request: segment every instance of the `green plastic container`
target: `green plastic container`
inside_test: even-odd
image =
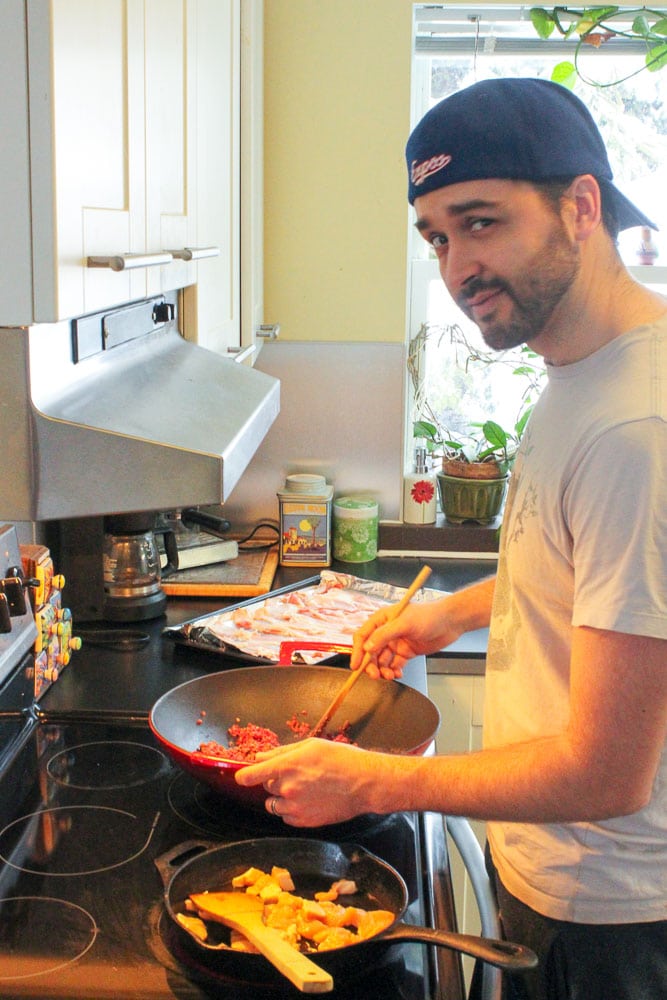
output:
[[[378,544],[379,510],[377,502],[370,496],[349,495],[335,499],[333,507],[333,555],[335,560],[352,563],[364,563],[376,559]]]

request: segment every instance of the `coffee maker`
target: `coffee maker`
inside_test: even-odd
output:
[[[183,527],[200,528],[208,534],[224,538],[231,525],[225,519],[198,508],[185,508],[169,515],[153,512],[137,512],[68,519],[48,524],[48,544],[57,557],[58,565],[67,582],[69,604],[78,623],[105,621],[110,622],[139,622],[153,619],[165,614],[167,599],[161,585],[162,579],[179,567],[178,540]],[[161,550],[167,558],[161,560]]]
[[[161,577],[178,568],[178,557],[173,530],[166,528],[161,528],[168,564],[162,568],[156,533],[156,515],[149,513],[132,513],[105,517],[102,559],[102,570],[105,595],[104,604],[104,616],[108,621],[133,622],[156,618],[165,613],[167,598],[161,586]]]

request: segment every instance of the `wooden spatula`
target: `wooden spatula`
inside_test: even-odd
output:
[[[310,736],[315,737],[321,734],[351,689],[359,678],[365,671],[370,659],[369,653],[365,655],[359,667],[351,673],[310,733]],[[424,565],[399,602],[389,608],[386,614],[387,621],[393,620],[402,612],[416,592],[421,588],[431,572],[430,567]]]
[[[288,979],[303,993],[321,993],[333,991],[333,981],[332,976],[289,944],[276,929],[263,924],[263,901],[257,897],[243,892],[223,891],[195,894],[189,896],[203,919],[217,921],[240,932]]]

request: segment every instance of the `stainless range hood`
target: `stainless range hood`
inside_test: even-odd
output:
[[[0,484],[0,513],[4,519],[36,521],[216,503],[226,500],[279,412],[279,380],[185,341],[178,331],[176,293],[64,323],[0,329],[0,394],[7,460]]]

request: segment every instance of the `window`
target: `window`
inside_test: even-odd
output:
[[[430,107],[453,92],[479,80],[501,76],[531,76],[549,79],[554,65],[573,56],[574,44],[558,36],[546,41],[539,38],[530,20],[530,6],[447,5],[417,5],[414,10],[414,35],[412,117],[414,125]],[[419,361],[428,394],[445,426],[458,431],[466,424],[492,418],[510,428],[520,408],[527,382],[512,375],[512,364],[487,366],[482,362],[465,363],[469,354],[460,337],[476,351],[490,354],[477,329],[451,301],[440,277],[433,253],[411,226],[409,241],[410,316],[408,333],[412,342],[427,324],[432,330]],[[627,230],[618,237],[621,256],[636,276],[667,294],[667,199],[664,195],[667,158],[667,68],[655,73],[643,71],[614,86],[591,86],[578,79],[574,91],[587,103],[607,143],[616,185],[660,227],[653,237],[659,255],[655,266],[637,266],[641,230]],[[616,39],[578,59],[579,70],[592,80],[607,84],[625,77],[642,65],[643,49],[637,42]],[[412,422],[416,416],[413,396],[409,399],[407,458],[413,453]],[[451,327],[461,330],[452,338],[449,334]]]

